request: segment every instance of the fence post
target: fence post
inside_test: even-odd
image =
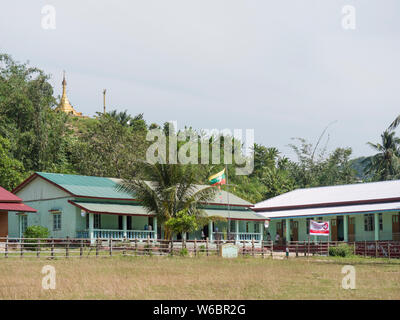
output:
[[[127,255],[126,254],[126,237],[124,237],[123,240],[123,256]]]
[[[264,260],[264,243],[262,239],[261,241],[261,251],[262,257]]]
[[[367,248],[366,244],[366,240],[364,240],[364,257],[366,257],[366,252]]]
[[[206,239],[206,256],[209,256],[209,249],[208,236]]]
[[[296,257],[298,257],[298,241],[296,241]]]
[[[69,238],[67,235],[66,253],[66,258],[70,257],[69,256]]]
[[[245,246],[245,240],[243,240],[243,247],[242,254],[244,257],[245,253],[245,249],[246,251]]]
[[[54,259],[54,240],[52,237],[51,250],[51,258]]]
[[[5,252],[5,258],[8,258],[8,240],[9,242],[8,238],[8,234],[6,237]]]
[[[112,256],[113,246],[112,248],[113,244],[112,239],[110,235],[109,242],[109,255]]]
[[[310,254],[310,236],[308,236],[308,245],[307,256],[311,255]]]
[[[378,241],[375,241],[375,258],[379,257],[378,256]]]
[[[150,247],[150,238],[148,235],[147,240],[147,254],[150,254],[150,250],[151,252]]]
[[[196,258],[197,256],[197,240],[195,237],[194,242],[194,254]]]
[[[254,257],[255,246],[254,245],[254,238],[252,238],[252,256]]]
[[[329,257],[329,254],[330,242],[328,239],[327,246],[327,254]]]
[[[388,242],[388,255],[389,261],[391,257],[390,252],[390,242]]]
[[[138,252],[138,240],[139,239],[135,238],[135,256],[137,256]]]
[[[356,255],[356,242],[354,241],[353,247],[354,246],[353,250],[353,254]]]
[[[20,247],[20,256],[22,259],[23,255],[24,243],[24,237],[21,238]]]
[[[80,246],[80,258],[82,258],[83,254],[83,239],[81,239]]]
[[[99,245],[99,239],[96,239],[96,245],[95,249],[96,259],[98,257]]]
[[[37,250],[36,254],[37,256],[38,259],[40,255],[40,239],[38,239]]]
[[[274,244],[273,240],[271,240],[271,258],[273,258],[273,252]]]
[[[306,256],[307,251],[306,246],[307,248],[306,241],[307,240],[304,240],[303,249],[304,256]]]
[[[170,253],[172,257],[174,253],[173,246],[173,238],[171,238],[171,252]]]

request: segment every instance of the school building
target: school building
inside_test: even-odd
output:
[[[152,212],[148,212],[133,196],[117,189],[121,180],[112,178],[36,172],[16,188],[13,192],[37,212],[23,215],[16,211],[8,213],[8,236],[13,237],[21,237],[27,226],[34,225],[40,225],[48,228],[53,238],[63,238],[114,239],[155,239],[163,237],[163,229],[157,221],[157,217]],[[233,240],[261,241],[263,237],[265,217],[253,212],[250,208],[252,204],[224,190],[219,190],[213,201],[200,204],[206,217],[219,217],[219,221],[211,221],[203,228],[187,235],[186,240],[202,239],[202,233],[212,241],[216,239],[221,240]],[[198,184],[197,188],[207,187]],[[228,234],[229,222],[230,229]]]
[[[330,236],[312,236],[311,240],[326,241],[344,241],[352,242],[357,241],[400,240],[400,224],[399,220],[400,204],[400,180],[390,181],[308,188],[295,190],[258,203],[252,208],[255,212],[262,215],[270,221],[267,231],[274,240],[278,233],[282,243],[288,241],[305,241],[309,239],[309,220],[330,221]]]

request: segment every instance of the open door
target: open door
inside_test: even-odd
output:
[[[298,241],[298,221],[291,221],[291,234],[292,232],[291,239],[292,237],[291,241]]]
[[[277,234],[279,234],[280,238],[279,243],[282,243],[283,241],[283,222],[277,222]]]
[[[400,241],[400,225],[399,214],[396,214],[392,216],[392,240],[396,241]]]
[[[350,242],[354,242],[355,240],[355,217],[349,217],[348,220],[348,241]]]
[[[8,212],[6,211],[0,211],[0,237],[4,237],[8,236]]]
[[[338,237],[336,236],[338,236],[337,231],[338,231],[337,226],[337,219],[335,218],[336,219],[331,219],[331,241],[337,241]]]

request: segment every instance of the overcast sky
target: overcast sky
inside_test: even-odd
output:
[[[51,74],[56,96],[61,93],[62,71],[66,69],[69,101],[81,113],[91,116],[102,109],[102,89],[106,87],[108,109],[126,110],[133,115],[143,112],[147,123],[176,120],[180,128],[186,125],[197,129],[228,128],[255,129],[255,142],[279,148],[284,155],[291,155],[288,145],[293,137],[303,137],[313,142],[330,122],[337,121],[329,127],[329,148],[352,147],[354,156],[371,155],[367,141],[377,142],[382,132],[400,112],[400,1],[274,0],[127,0],[61,1],[3,0],[0,12],[0,51],[11,54],[17,61],[27,61]],[[43,15],[41,11],[44,5],[53,5],[56,10],[56,30],[44,30],[41,25]],[[353,5],[356,10],[356,30],[346,30],[342,27],[343,5]]]

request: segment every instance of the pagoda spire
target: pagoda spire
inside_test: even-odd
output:
[[[56,110],[64,112],[71,115],[78,116],[82,116],[82,113],[80,113],[76,112],[76,111],[70,103],[67,96],[66,92],[66,88],[67,84],[65,76],[65,71],[63,71],[63,75],[62,88],[63,88],[62,95],[59,106],[58,106]]]

